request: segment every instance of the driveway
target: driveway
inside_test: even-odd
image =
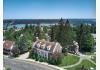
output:
[[[27,52],[23,54],[16,58],[21,59],[27,59],[29,56],[29,52]]]

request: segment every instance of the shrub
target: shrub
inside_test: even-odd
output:
[[[11,68],[7,68],[6,70],[11,70]]]
[[[12,55],[10,56],[17,57],[18,57],[20,53],[20,50],[16,47],[14,47],[11,52],[12,52]]]
[[[55,65],[59,65],[61,63],[62,55],[59,53],[54,53],[50,58],[48,61],[48,63]]]

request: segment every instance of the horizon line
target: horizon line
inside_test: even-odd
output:
[[[26,19],[59,19],[63,18],[61,19],[97,19],[95,18],[64,18],[60,17],[62,18],[7,18],[5,19],[3,17],[3,20],[10,20],[19,19],[19,20]]]

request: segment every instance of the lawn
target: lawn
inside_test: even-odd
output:
[[[80,65],[79,65],[75,67],[69,68],[66,70],[79,70],[79,68],[83,65],[85,66],[83,67],[90,69],[91,67],[95,68],[96,66],[96,65],[87,60],[83,60]]]
[[[68,56],[64,56],[62,59],[61,65],[60,63],[58,66],[65,66],[74,64],[78,62],[80,58],[78,56],[70,55],[66,55]]]

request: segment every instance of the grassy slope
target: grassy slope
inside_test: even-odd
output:
[[[66,55],[68,56],[64,56],[62,60],[62,63],[58,66],[65,66],[74,64],[79,61],[80,58],[76,56],[70,55]]]
[[[67,69],[68,70],[79,70],[79,69],[83,64],[84,66],[84,67],[89,69],[91,67],[95,68],[97,66],[95,65],[89,61],[87,60],[83,60],[79,66],[78,64],[78,66]]]

